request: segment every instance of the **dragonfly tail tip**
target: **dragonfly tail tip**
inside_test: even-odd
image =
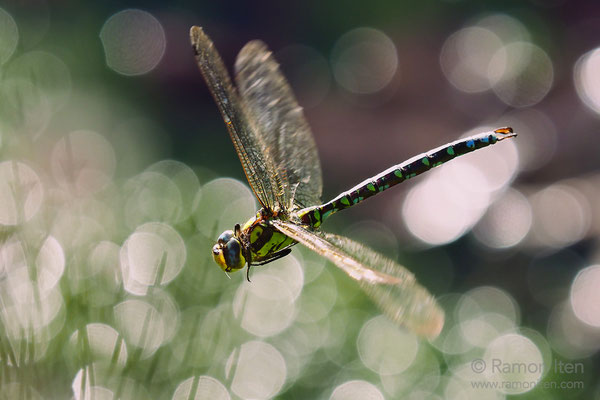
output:
[[[498,137],[498,141],[506,139],[516,137],[517,135],[512,128],[513,127],[504,127],[496,129],[495,128],[494,132]]]

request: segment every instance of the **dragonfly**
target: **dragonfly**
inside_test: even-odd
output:
[[[457,157],[516,136],[511,127],[504,127],[449,143],[394,166],[344,192],[327,202],[322,203],[322,172],[315,142],[303,112],[271,52],[263,42],[256,40],[248,42],[238,54],[235,64],[235,87],[214,44],[201,27],[193,26],[190,31],[192,45],[198,66],[223,118],[249,184],[261,207],[244,225],[236,224],[233,230],[227,230],[220,235],[212,250],[213,259],[227,274],[247,267],[247,279],[251,267],[267,264],[288,255],[294,245],[300,243],[333,263],[355,281],[388,318],[397,324],[419,335],[430,339],[438,336],[444,326],[444,312],[435,299],[416,279],[408,269],[392,260],[351,239],[322,231],[320,227],[324,221],[337,212],[353,206],[375,195]]]

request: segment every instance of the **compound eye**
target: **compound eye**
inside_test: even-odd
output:
[[[245,259],[242,253],[241,244],[237,239],[233,238],[232,240],[228,241],[224,249],[224,256],[226,263],[231,269],[235,270],[243,268],[245,264]]]
[[[220,235],[218,239],[218,243],[224,244],[230,241],[234,236],[234,232],[231,230],[226,230]]]
[[[241,252],[241,248],[240,243],[236,240],[230,240],[226,245],[225,247],[226,259],[234,261],[237,257],[238,259]]]

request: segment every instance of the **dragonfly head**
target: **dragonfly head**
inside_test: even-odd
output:
[[[217,242],[213,247],[212,251],[215,262],[226,272],[236,271],[243,268],[246,263],[246,261],[242,251],[242,244],[238,238],[232,230],[227,230],[220,235]]]

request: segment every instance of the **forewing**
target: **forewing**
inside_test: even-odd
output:
[[[327,258],[358,282],[360,286],[388,318],[399,324],[408,328],[418,334],[430,338],[436,338],[444,325],[444,313],[430,293],[418,284],[413,274],[400,265],[368,248],[345,237],[326,233],[310,231],[294,223],[278,220],[271,221],[276,229],[316,252]]]
[[[246,108],[232,84],[231,80],[220,56],[216,50],[213,43],[200,27],[195,26],[190,29],[190,35],[198,66],[216,102],[224,120],[248,181],[255,194],[264,208],[273,209],[276,203],[277,183],[275,179],[274,165],[270,164],[263,152],[266,146],[257,135],[256,126],[248,115]]]
[[[265,44],[259,41],[251,41],[240,51],[235,65],[237,85],[241,95],[255,121],[263,143],[267,146],[269,155],[276,166],[276,170],[282,183],[282,197],[287,202],[286,206],[291,207],[295,205],[300,208],[319,204],[322,190],[321,168],[315,143],[309,126],[304,116],[302,108],[298,104],[288,83],[280,71],[279,66]]]

